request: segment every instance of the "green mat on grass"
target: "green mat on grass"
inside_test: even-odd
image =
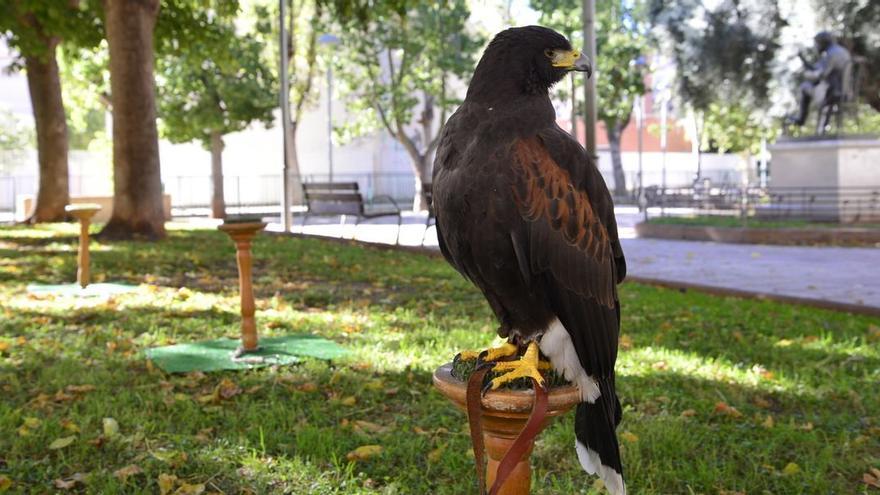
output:
[[[154,362],[159,368],[172,373],[182,373],[194,371],[212,371],[246,369],[263,366],[292,364],[298,362],[300,357],[311,357],[328,360],[344,356],[348,351],[333,341],[312,335],[304,334],[276,337],[260,338],[258,350],[235,358],[233,354],[240,344],[240,339],[224,338],[208,341],[180,344],[146,350],[146,357]]]
[[[26,291],[31,294],[38,295],[76,296],[81,297],[97,297],[108,296],[131,292],[137,290],[137,286],[113,283],[96,283],[90,284],[85,288],[81,288],[79,284],[74,283],[70,284],[29,284]]]

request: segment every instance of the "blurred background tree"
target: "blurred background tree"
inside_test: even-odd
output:
[[[200,141],[211,153],[212,201],[212,217],[225,219],[225,206],[222,156],[225,134],[242,130],[258,121],[270,128],[278,103],[274,76],[263,56],[263,48],[252,33],[237,34],[231,17],[209,16],[205,11],[192,11],[189,22],[198,27],[199,35],[186,43],[171,43],[158,58],[156,65],[160,128],[160,134],[171,142]]]
[[[69,201],[68,129],[61,87],[61,76],[57,60],[57,49],[61,44],[87,46],[98,44],[102,31],[95,6],[90,1],[24,0],[13,0],[4,3],[0,11],[0,36],[19,56],[12,69],[25,69],[34,118],[37,145],[39,180],[35,208],[28,222],[60,221],[66,217],[64,207]]]
[[[403,146],[410,158],[415,179],[414,210],[424,210],[427,206],[422,184],[431,182],[432,158],[449,111],[461,103],[452,85],[468,81],[475,64],[475,56],[483,41],[468,31],[467,22],[470,13],[465,0],[433,1],[429,2],[400,0],[354,2],[338,0],[326,4],[336,22],[340,38],[339,55],[335,59],[337,73],[342,82],[350,119],[336,130],[345,140],[382,128]]]

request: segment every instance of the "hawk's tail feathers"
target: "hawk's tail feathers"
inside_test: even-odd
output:
[[[603,380],[599,383],[602,393],[594,403],[584,402],[577,405],[575,420],[576,449],[579,460],[585,471],[592,474],[597,474],[603,481],[610,494],[617,495],[626,495],[626,487],[623,479],[619,448],[615,430],[620,416],[620,406],[612,383]]]

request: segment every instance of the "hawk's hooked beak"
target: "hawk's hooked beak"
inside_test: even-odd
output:
[[[552,65],[559,68],[567,68],[571,70],[587,73],[587,77],[590,77],[592,73],[592,64],[588,57],[583,53],[577,50],[572,50],[568,51],[562,50],[553,50]]]

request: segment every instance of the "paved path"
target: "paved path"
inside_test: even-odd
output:
[[[880,312],[880,248],[796,247],[646,239],[636,239],[633,227],[640,218],[634,208],[618,208],[618,221],[630,276],[674,284],[678,283],[793,299],[802,299],[840,304],[861,306],[869,311]],[[354,234],[356,239],[369,242],[393,243],[396,229],[395,219],[378,219],[359,225],[355,231],[352,219],[342,226],[337,219],[311,219],[305,230],[298,221],[293,230],[307,234],[349,238]],[[417,215],[405,216],[400,241],[401,245],[419,245],[424,233],[424,217]],[[425,247],[437,248],[435,231],[432,226],[425,237]]]

